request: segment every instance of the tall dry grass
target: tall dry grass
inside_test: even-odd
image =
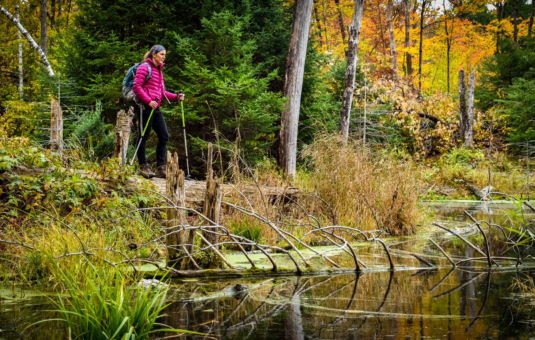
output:
[[[312,171],[303,175],[299,181],[302,186],[313,191],[323,199],[331,208],[327,209],[318,205],[315,210],[316,214],[326,216],[334,214],[339,224],[354,226],[365,230],[374,229],[381,229],[392,235],[406,235],[414,232],[414,228],[422,216],[418,213],[417,199],[421,189],[417,171],[410,161],[401,161],[385,155],[375,155],[368,149],[356,142],[343,143],[340,138],[331,136],[319,139],[305,149],[301,155],[307,158]]]

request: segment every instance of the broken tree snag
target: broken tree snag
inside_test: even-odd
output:
[[[463,137],[464,145],[468,147],[473,146],[473,137],[474,115],[474,97],[475,77],[475,73],[471,72],[469,76],[467,92],[466,97],[466,120],[464,123],[464,133]]]
[[[50,137],[50,149],[56,151],[62,155],[64,146],[63,139],[63,119],[62,110],[60,104],[56,99],[52,98],[51,101],[51,114]]]
[[[167,215],[166,244],[168,251],[168,266],[176,266],[179,258],[183,259],[180,264],[180,268],[188,266],[191,246],[187,250],[187,246],[191,243],[186,233],[190,234],[192,231],[186,232],[184,229],[187,223],[185,210],[175,208],[185,206],[185,196],[184,173],[179,167],[178,158],[178,154],[167,152],[166,181],[166,195],[173,207],[167,208],[166,215]]]
[[[116,139],[115,146],[114,157],[119,158],[121,166],[124,166],[127,162],[127,153],[132,121],[133,115],[133,107],[131,106],[127,112],[120,110],[117,115],[116,130]]]
[[[210,221],[210,225],[218,225],[220,216],[222,193],[220,183],[214,179],[213,166],[213,149],[212,144],[209,144],[207,154],[207,168],[206,189],[203,213]],[[210,228],[212,229],[203,230],[203,235],[208,243],[207,246],[213,245],[213,251],[217,252],[218,235],[216,233],[219,231],[215,228]],[[219,267],[220,258],[214,254],[212,255],[213,260],[211,265],[214,267]]]

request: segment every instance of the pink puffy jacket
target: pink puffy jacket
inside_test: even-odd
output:
[[[137,97],[143,104],[147,105],[158,97],[158,106],[160,106],[164,96],[170,101],[177,101],[177,94],[166,91],[164,82],[162,69],[164,65],[162,64],[157,67],[149,57],[144,61],[148,64],[141,64],[137,69],[133,84],[133,90]],[[148,71],[148,67],[152,68],[151,73],[151,77],[145,84],[145,81]]]

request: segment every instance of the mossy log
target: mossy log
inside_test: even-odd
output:
[[[259,185],[252,183],[238,186],[231,184],[220,183],[221,194],[223,198],[227,198],[237,194],[238,192],[247,197],[251,197],[255,195],[261,195],[270,202],[282,199],[286,196],[290,197],[299,194],[299,189],[295,187],[274,187]],[[202,206],[205,198],[206,185],[206,181],[194,180],[185,180],[186,199],[186,203],[190,205],[198,205]],[[152,182],[160,193],[165,194],[166,183],[165,179],[153,178]]]

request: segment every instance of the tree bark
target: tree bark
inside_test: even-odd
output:
[[[344,22],[343,18],[343,14],[340,6],[340,2],[339,0],[335,0],[336,10],[337,8],[338,19],[338,23],[339,25],[342,38],[342,42],[345,42],[346,38],[346,34]]]
[[[130,106],[129,111],[120,110],[117,115],[116,130],[116,139],[115,146],[114,157],[119,158],[121,166],[127,165],[127,152],[132,121],[134,115],[133,110],[133,106]]]
[[[280,144],[279,153],[279,162],[287,176],[293,177],[296,171],[297,143],[298,126],[299,118],[301,97],[305,63],[313,1],[311,0],[297,0],[295,16],[287,60],[284,89],[283,93],[287,100],[286,107],[281,116]]]
[[[471,72],[469,78],[467,91],[466,106],[466,119],[464,131],[464,145],[468,147],[473,147],[473,137],[474,115],[474,99],[475,77],[475,72]]]
[[[23,63],[23,53],[22,34],[19,29],[18,31],[17,29],[18,49],[18,67],[19,73],[18,71],[19,85],[18,83],[19,99],[23,101],[24,93],[24,80],[23,76],[24,76],[23,70],[24,72]],[[20,21],[20,8],[17,4],[16,11],[16,19],[19,23]]]
[[[19,30],[26,38],[29,41],[32,48],[36,50],[42,61],[45,65],[50,76],[56,76],[47,58],[45,53],[43,51],[31,36],[28,32],[12,14],[4,8],[5,7],[0,6],[0,11],[10,20],[16,25]]]
[[[56,0],[51,0],[51,9],[49,17],[50,19],[50,25],[53,29],[55,27],[56,19]]]
[[[47,54],[47,10],[48,0],[41,0],[40,17],[40,25],[41,29],[40,40],[40,46],[42,50],[45,55]]]
[[[193,231],[183,229],[187,225],[186,212],[181,209],[173,208],[167,208],[167,231],[166,243],[168,250],[168,265],[178,267],[177,269],[185,269],[189,268],[189,262],[194,261],[191,256],[191,252],[193,240]],[[166,195],[176,207],[185,207],[186,203],[185,180],[184,172],[179,167],[178,154],[167,152],[167,158],[168,162],[166,168]],[[183,258],[180,263],[176,263],[179,258]]]
[[[397,57],[397,51],[395,38],[394,31],[394,7],[393,0],[388,0],[387,5],[387,25],[388,29],[389,37],[390,52],[392,60],[392,68],[396,75],[398,70]]]
[[[466,119],[465,117],[466,115],[466,89],[464,79],[464,74],[465,76],[464,70],[460,69],[458,75],[458,80],[459,102],[459,110],[460,116],[459,114],[460,126],[460,134],[461,138],[464,138],[464,127]]]
[[[513,41],[516,43],[518,43],[518,34],[519,32],[518,25],[521,21],[522,20],[518,18],[518,10],[517,6],[513,4],[514,8],[513,13],[514,13],[513,22]]]
[[[446,20],[445,23],[446,38],[447,58],[447,93],[450,93],[450,79],[451,51],[451,42],[448,31],[447,22]]]
[[[203,214],[216,224],[215,225],[219,224],[222,197],[222,193],[219,182],[214,179],[213,168],[213,153],[212,144],[208,144],[207,161],[206,191],[204,205]],[[216,234],[208,232],[203,232],[204,237],[210,244],[215,246],[211,249],[213,250],[211,266],[216,268],[220,266],[221,262],[216,253],[220,247],[216,246],[219,238]],[[209,231],[218,232],[216,228]]]
[[[357,53],[359,41],[361,26],[364,4],[364,0],[355,0],[354,12],[351,24],[349,27],[349,37],[347,59],[347,67],[345,75],[346,86],[344,91],[342,107],[340,113],[340,129],[343,141],[347,141],[349,132],[349,126],[353,97],[355,86],[355,79],[357,60]]]
[[[51,101],[51,114],[50,137],[50,149],[62,154],[64,149],[63,134],[63,116],[61,107],[60,102],[52,98]]]
[[[422,2],[420,16],[420,22],[419,43],[419,65],[418,74],[419,78],[418,85],[419,90],[421,90],[422,86],[422,74],[423,52],[423,34],[424,26],[425,12],[425,8],[427,4],[427,0],[423,0]]]
[[[443,0],[444,12],[444,27],[446,40],[447,66],[447,93],[450,93],[450,88],[451,80],[450,76],[451,64],[451,58],[452,36],[454,26],[453,23],[456,17],[452,17],[451,23],[451,30],[448,24],[448,20],[449,14],[447,13],[446,4],[445,0]]]
[[[404,20],[405,28],[405,43],[404,47],[407,49],[411,48],[410,29],[411,29],[410,24],[411,2],[411,0],[405,0],[404,12],[405,16]],[[411,77],[413,73],[412,62],[412,55],[407,51],[405,54],[405,73],[407,77]]]
[[[499,22],[503,17],[504,8],[504,4],[501,3],[501,1],[497,1],[495,4],[496,10],[496,17],[498,21]],[[495,55],[498,54],[499,54],[500,50],[500,38],[501,36],[499,28],[497,31],[496,29],[496,44]]]

